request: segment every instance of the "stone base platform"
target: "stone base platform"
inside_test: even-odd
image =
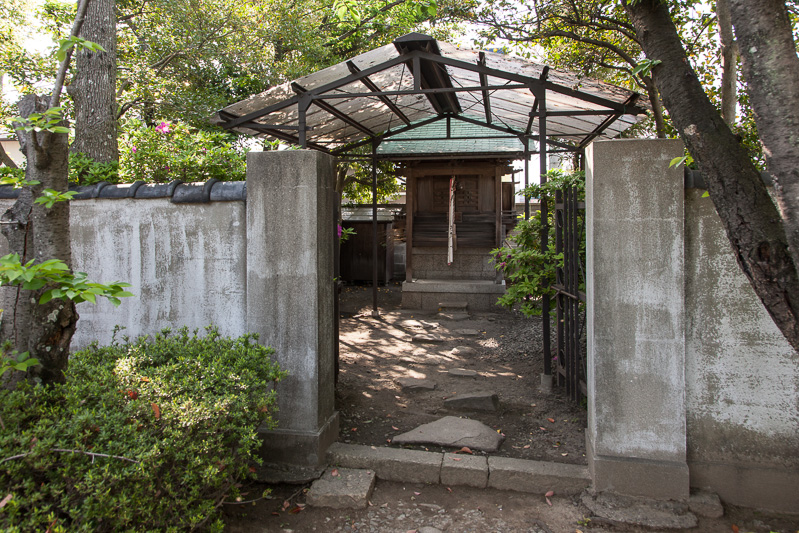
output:
[[[497,283],[491,280],[469,280],[449,279],[445,280],[425,279],[419,279],[411,282],[403,282],[402,289],[402,307],[406,309],[417,309],[425,311],[437,311],[441,303],[455,300],[466,303],[469,311],[497,311],[496,303],[499,297],[505,294],[505,282]]]

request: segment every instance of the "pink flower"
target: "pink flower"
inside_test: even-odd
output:
[[[136,153],[137,152],[137,148],[135,146],[131,146],[133,147],[131,148],[133,153]]]
[[[156,126],[155,130],[159,132],[159,133],[166,134],[170,133],[169,124],[165,122],[162,121],[159,126]]]
[[[341,238],[342,232],[342,227],[341,225],[337,225],[337,230],[338,238]]]

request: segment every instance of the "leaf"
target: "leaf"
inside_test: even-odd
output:
[[[334,477],[339,477],[340,475],[338,469],[333,469],[331,472],[331,476]]]
[[[731,528],[734,533],[739,533],[739,529],[737,525],[733,524],[732,526],[731,524]]]
[[[469,448],[464,446],[459,450],[453,453],[462,453],[473,454],[473,453]]]
[[[400,430],[399,429],[399,428],[395,426],[391,426],[392,429],[396,431]]]
[[[297,514],[303,510],[303,507],[301,507],[298,505],[297,505],[288,512],[291,514]]]
[[[161,415],[160,409],[158,405],[154,403],[150,403],[152,409],[154,413],[156,420],[160,419]]]
[[[457,461],[462,461],[462,458],[451,458],[452,460]]]
[[[547,420],[551,423],[555,423],[555,420],[552,418],[548,418]]]
[[[4,497],[2,501],[0,501],[0,509],[1,509],[13,498],[13,494],[11,493],[8,494],[8,495]]]

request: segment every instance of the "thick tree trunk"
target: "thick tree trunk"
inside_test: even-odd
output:
[[[8,240],[10,252],[19,254],[22,262],[34,259],[36,263],[51,259],[59,259],[70,265],[71,255],[69,224],[69,202],[59,202],[49,209],[40,204],[33,204],[34,199],[45,187],[64,192],[67,188],[68,158],[68,135],[42,131],[36,133],[17,130],[23,150],[27,158],[26,179],[42,182],[31,188],[25,188],[13,207],[2,215],[2,232]],[[27,351],[42,364],[28,371],[31,375],[40,377],[44,383],[62,381],[68,360],[70,343],[78,318],[74,303],[54,299],[43,305],[37,304],[43,290],[37,291],[20,290],[16,295],[14,308],[5,312],[3,319],[3,337],[11,340],[17,350],[21,352]],[[19,106],[20,116],[25,117],[36,111],[41,112],[49,107],[46,99],[31,95],[24,97]]]
[[[774,178],[776,198],[782,217],[794,261],[799,265],[799,61],[786,5],[783,1],[769,0],[749,1],[731,0],[731,13],[741,53],[743,75],[747,84],[747,90],[769,170]]]
[[[741,268],[776,324],[794,348],[799,349],[799,279],[794,261],[790,254],[782,220],[755,166],[710,101],[691,67],[665,3],[658,0],[641,0],[636,2],[622,1],[635,28],[643,49],[649,59],[662,61],[653,70],[653,76],[665,106],[688,149],[705,177],[710,195],[721,218]]]
[[[735,124],[736,117],[737,97],[737,46],[735,42],[732,27],[730,11],[730,0],[716,0],[716,9],[721,47],[721,64],[722,68],[721,89],[721,114],[727,124],[731,126]]]
[[[72,153],[83,153],[99,162],[118,161],[116,86],[116,20],[114,0],[92,0],[88,6],[86,16],[80,31],[80,37],[101,45],[106,52],[79,51],[76,55],[77,76],[67,89],[75,104],[75,139],[71,147]]]

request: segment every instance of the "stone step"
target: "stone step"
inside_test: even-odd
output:
[[[468,307],[468,302],[464,301],[444,301],[438,303],[438,307],[440,312],[466,312]]]
[[[444,407],[448,409],[471,412],[476,411],[499,411],[499,401],[496,393],[488,392],[475,392],[473,393],[460,394],[456,396],[448,398],[444,400]]]
[[[476,460],[463,460],[467,455],[370,446],[335,443],[327,451],[327,462],[343,467],[367,469],[374,471],[379,479],[409,483],[429,483],[451,485],[481,486],[487,478],[487,487],[541,495],[552,489],[558,494],[580,494],[591,482],[587,466],[526,460],[489,456],[485,462],[478,456],[473,456]]]
[[[338,509],[362,509],[367,507],[375,485],[376,476],[374,470],[329,467],[320,478],[313,482],[307,496],[307,504],[314,507],[326,507]]]

